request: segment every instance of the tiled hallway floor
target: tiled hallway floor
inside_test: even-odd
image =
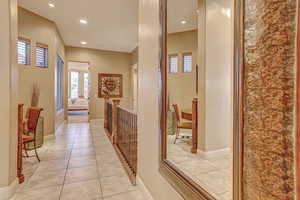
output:
[[[199,154],[193,154],[190,152],[191,146],[191,139],[178,139],[175,145],[174,142],[174,136],[168,136],[168,159],[172,162],[182,171],[196,183],[198,184],[212,195],[218,200],[232,200],[232,158],[232,154],[229,152],[224,153],[215,157],[205,158]],[[180,135],[184,135],[185,133],[183,130]]]
[[[21,185],[12,200],[142,200],[147,199],[142,196],[142,192],[136,187],[132,186],[111,144],[106,136],[101,121],[93,121],[90,123],[82,123],[66,124],[60,127],[56,134],[55,138],[46,140],[44,146],[39,151],[42,162],[38,163],[35,157],[24,159],[24,173],[27,181]]]

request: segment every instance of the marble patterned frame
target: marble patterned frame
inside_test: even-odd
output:
[[[256,1],[244,0],[244,27],[243,31],[244,37],[243,47],[244,59],[244,84],[243,117],[244,121],[243,130],[243,153],[242,200],[259,200],[263,199],[274,200],[295,200],[295,195],[295,121],[296,63],[296,22],[297,0],[279,0],[275,1],[263,0]]]

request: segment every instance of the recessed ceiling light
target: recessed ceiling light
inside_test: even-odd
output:
[[[182,24],[186,24],[188,22],[184,20],[181,21]]]
[[[49,7],[54,8],[55,6],[55,4],[50,2],[49,4],[48,2]]]
[[[88,43],[84,41],[81,41],[81,42],[82,45],[86,45]]]
[[[80,18],[80,23],[83,24],[87,24],[88,23],[87,20],[81,19]]]

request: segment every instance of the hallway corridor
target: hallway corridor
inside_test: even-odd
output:
[[[142,196],[142,192],[136,187],[132,186],[117,156],[113,147],[105,134],[101,121],[93,121],[90,123],[83,123],[65,124],[60,127],[56,133],[55,138],[50,139],[46,139],[43,148],[39,151],[42,163],[38,163],[35,157],[24,158],[24,173],[27,181],[21,185],[12,200],[109,200],[142,200],[147,199]]]

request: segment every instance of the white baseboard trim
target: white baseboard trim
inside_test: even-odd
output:
[[[205,152],[201,150],[198,149],[199,156],[205,158],[211,158],[224,155],[229,153],[230,152],[230,148],[226,148],[218,150],[214,151],[211,151]]]
[[[17,178],[8,186],[0,188],[0,200],[9,200],[12,196],[13,198],[13,196],[17,190],[19,186],[18,182],[18,178]]]
[[[144,184],[141,178],[137,175],[136,180],[137,178],[137,185],[142,193],[143,193],[144,197],[146,197],[146,199],[144,200],[154,200],[152,196],[147,188]]]

